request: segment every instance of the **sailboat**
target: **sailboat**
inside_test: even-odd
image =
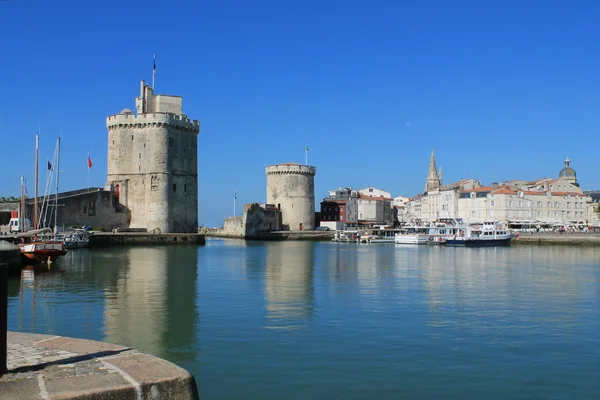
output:
[[[39,240],[34,240],[30,243],[20,245],[22,256],[29,260],[37,262],[54,262],[57,258],[66,254],[67,252],[63,241],[57,238],[58,224],[58,198],[60,150],[60,136],[57,141],[56,182],[55,207],[54,214],[54,234],[52,238],[46,238]],[[37,219],[37,169],[38,171],[39,134],[36,138],[36,170],[35,183],[36,197],[34,205],[34,213]],[[37,220],[33,224],[38,225]],[[23,205],[23,214],[24,212],[24,203]]]

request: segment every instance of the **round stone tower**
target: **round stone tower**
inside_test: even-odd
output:
[[[150,231],[186,233],[197,232],[198,226],[197,147],[197,136],[199,132],[199,121],[190,119],[182,113],[182,98],[178,96],[154,95],[153,89],[142,81],[140,97],[136,99],[137,116],[129,108],[116,115],[109,116],[106,121],[108,132],[108,175],[106,188],[113,192],[114,199],[113,203],[118,211],[130,213],[130,228],[145,228]]]
[[[267,204],[272,204],[281,210],[282,216],[282,228],[285,230],[295,231],[302,230],[313,230],[315,223],[315,212],[314,179],[317,169],[313,166],[302,165],[294,163],[286,163],[266,167],[267,185]]]

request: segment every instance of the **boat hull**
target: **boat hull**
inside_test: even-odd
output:
[[[62,242],[36,242],[20,246],[22,256],[26,261],[43,262],[49,261],[54,262],[59,256],[64,256],[67,252]]]
[[[485,239],[467,238],[465,239],[449,239],[445,241],[446,246],[467,247],[482,247],[505,246],[510,246],[512,238],[492,239]]]
[[[398,235],[394,238],[394,242],[397,244],[421,245],[425,245],[428,244],[428,240],[427,236],[423,235]]]

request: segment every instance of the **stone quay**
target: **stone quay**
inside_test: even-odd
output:
[[[167,361],[129,348],[102,342],[48,335],[12,332],[8,332],[7,365],[9,371],[0,377],[0,400],[64,399],[97,400],[111,399],[134,400],[195,400],[199,398],[195,379],[189,372]]]

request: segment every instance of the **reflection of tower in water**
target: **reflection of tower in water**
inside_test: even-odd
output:
[[[172,352],[179,348],[184,347],[189,351],[192,345],[197,318],[195,295],[196,291],[197,252],[196,248],[138,248],[132,247],[126,251],[120,261],[126,265],[118,276],[114,291],[106,293],[105,310],[106,341],[132,347],[154,355],[165,357],[167,351]]]
[[[312,314],[314,303],[313,267],[314,263],[314,242],[273,242],[268,244],[266,272],[266,285],[265,292],[268,316],[272,327],[292,328]]]

